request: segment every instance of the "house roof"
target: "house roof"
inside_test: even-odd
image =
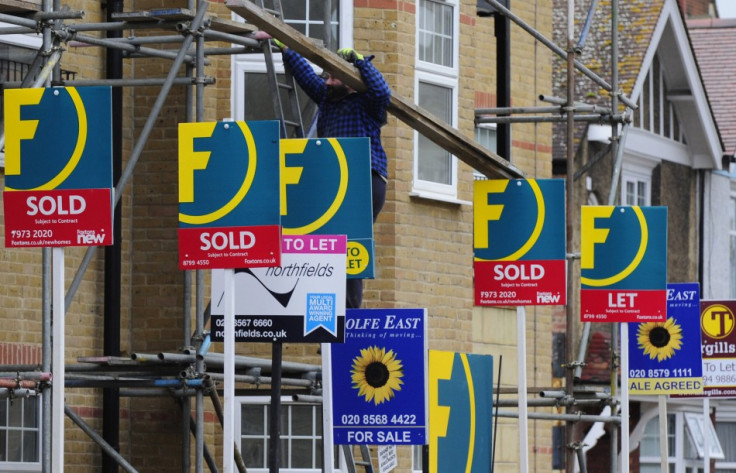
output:
[[[645,157],[650,154],[652,159],[668,159],[697,168],[719,168],[722,153],[721,141],[703,85],[685,24],[676,0],[633,0],[619,3],[618,28],[618,90],[635,102],[642,93],[648,71],[656,55],[662,65],[668,90],[687,140],[687,150],[676,153],[677,147],[667,148],[667,143],[648,141],[648,132],[630,134],[624,145],[627,151]],[[580,61],[604,79],[612,82],[611,65],[612,46],[611,29],[611,1],[600,1],[597,5],[585,44],[578,57]],[[574,83],[577,100],[610,107],[611,94],[578,74]],[[556,65],[555,83],[556,95],[565,97],[566,72],[559,61]],[[564,9],[557,7],[555,38],[559,44],[564,44],[566,21],[561,21]],[[587,4],[576,8],[576,25],[581,29],[587,14]],[[559,127],[555,127],[555,143],[561,144],[558,133]],[[559,150],[565,148],[556,146],[555,158],[560,159]],[[561,7],[564,0],[555,0],[555,5]]]
[[[736,64],[736,19],[715,19],[707,19],[689,20],[687,24],[691,40],[703,80],[724,145],[724,153],[731,155],[736,154],[736,93],[736,76],[731,66]]]

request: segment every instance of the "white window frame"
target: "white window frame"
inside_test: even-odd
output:
[[[729,423],[736,424],[736,412],[729,410],[724,409],[723,406],[718,406],[716,410],[716,424]],[[725,460],[725,454],[723,459],[716,460],[715,470],[736,470],[736,459],[729,462]],[[721,441],[719,437],[719,442]]]
[[[457,172],[458,166],[456,157],[450,154],[450,167],[451,179],[449,184],[419,179],[419,132],[414,132],[414,170],[413,190],[416,195],[427,198],[435,198],[438,200],[457,199]],[[446,88],[450,91],[452,99],[451,122],[447,124],[452,127],[457,127],[458,108],[457,104],[458,100],[458,88],[456,79],[433,75],[417,70],[415,76],[415,84],[416,96],[418,97],[420,83],[424,83]]]
[[[332,435],[325,435],[325,430],[330,427],[327,424],[327,417],[323,411],[322,437],[323,449],[325,453],[322,458],[323,468],[312,469],[296,468],[287,468],[282,465],[279,470],[285,473],[339,473],[344,470],[344,458],[340,450],[340,465],[342,469],[334,467],[335,446],[332,440]],[[241,439],[242,415],[242,405],[270,405],[271,400],[270,396],[236,396],[235,401],[236,407],[233,420],[235,428],[234,435],[239,446]],[[309,405],[319,408],[323,408],[319,404],[296,401],[290,396],[282,396],[281,401],[282,405]],[[249,473],[268,473],[269,469],[268,465],[264,468],[248,468]],[[333,452],[327,456],[326,452]]]
[[[668,405],[668,416],[675,416],[675,427],[674,456],[668,456],[668,464],[674,468],[674,473],[694,473],[703,469],[702,447],[698,450],[698,443],[702,444],[702,432],[707,429],[710,433],[710,438],[711,459],[723,458],[723,451],[712,423],[709,417],[704,417],[702,410],[695,407]],[[641,442],[646,425],[658,416],[658,407],[654,406],[648,409],[644,407],[638,424],[633,431],[631,437],[631,452],[639,447],[639,461],[641,465],[661,465],[661,459],[659,455],[645,456],[641,453]],[[689,442],[698,458],[685,458],[685,442]],[[690,427],[694,425],[699,425],[699,432]]]
[[[457,78],[459,69],[458,63],[459,59],[459,18],[460,16],[458,0],[425,0],[437,3],[445,3],[453,9],[453,24],[452,28],[454,39],[452,49],[452,66],[448,67],[434,63],[420,60],[419,55],[419,41],[417,38],[417,45],[415,51],[415,57],[417,69]],[[420,31],[419,18],[420,1],[417,1],[416,28],[417,33]]]
[[[38,462],[20,462],[0,461],[0,472],[42,472],[42,454],[43,450],[42,441],[42,428],[43,404],[41,401],[41,396],[40,394],[34,397],[23,398],[24,402],[35,399],[38,404],[37,419],[37,435],[36,442],[38,449]],[[0,402],[8,402],[7,398],[4,399],[0,398]],[[7,430],[6,426],[3,430]]]
[[[498,137],[498,129],[497,124],[493,123],[480,123],[476,124],[474,132],[475,137],[475,141],[481,146],[486,149],[494,153],[497,153]],[[479,141],[479,134],[491,131],[494,133],[496,141],[496,146],[487,146],[487,143]],[[474,169],[473,172],[473,176],[474,180],[487,180],[487,177],[478,171]]]
[[[38,50],[42,48],[43,42],[42,37],[37,34],[12,34],[8,35],[2,35],[0,38],[0,42],[14,46]],[[0,168],[5,168],[5,162],[4,143],[3,146],[0,150]],[[17,26],[4,22],[0,22],[0,28]],[[2,124],[2,132],[4,135],[4,120]]]
[[[245,115],[244,109],[245,95],[243,80],[246,73],[266,73],[266,66],[264,56],[258,53],[231,55],[231,104],[232,118],[236,120],[243,120]],[[338,47],[353,47],[353,2],[346,0],[332,0],[339,1],[339,34],[341,41]],[[280,52],[273,55],[275,69],[277,73],[284,73],[284,68]],[[243,22],[243,18],[233,13],[233,20]],[[315,66],[315,70],[322,71]]]
[[[620,205],[631,205],[626,200],[626,189],[627,183],[632,183],[636,186],[640,183],[644,183],[646,187],[644,199],[644,203],[639,205],[647,206],[651,205],[652,179],[652,172],[658,163],[657,161],[640,157],[637,159],[624,159],[621,175]]]

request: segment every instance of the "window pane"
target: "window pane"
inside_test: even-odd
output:
[[[624,205],[634,205],[635,200],[636,196],[635,190],[634,183],[630,181],[626,181],[626,196],[625,200]]]
[[[0,427],[4,427],[7,426],[7,412],[8,400],[6,399],[0,399]]]
[[[8,442],[8,461],[15,462],[20,462],[22,459],[21,453],[22,445],[22,438],[21,431],[13,430],[7,432]]]
[[[453,19],[454,11],[453,6],[445,3],[428,0],[419,0],[419,16],[417,38],[419,60],[449,67],[453,67]]]
[[[308,439],[304,440],[298,439],[293,439],[291,442],[291,457],[292,461],[291,466],[293,468],[313,468],[313,456],[312,441]]]
[[[452,184],[451,163],[451,155],[446,151],[423,136],[419,135],[418,163],[419,179],[444,184]],[[452,110],[452,89],[431,84],[419,83],[419,106],[427,110],[446,122],[450,122]]]
[[[241,417],[242,418],[241,425],[241,435],[255,435],[264,434],[265,432],[264,406],[256,405],[243,405]]]
[[[299,406],[292,406],[291,433],[293,435],[307,436],[312,434],[312,427],[313,423],[312,414],[313,406],[297,405]]]
[[[643,206],[646,205],[646,183],[638,180],[637,185],[637,205]]]
[[[0,461],[7,461],[7,455],[6,444],[7,438],[6,431],[2,430],[0,430]]]
[[[247,467],[252,468],[262,468],[266,466],[266,449],[263,441],[260,441],[256,439],[243,439],[241,443],[241,454]]]
[[[279,459],[281,465],[290,469],[292,466],[289,461],[289,446],[288,439],[283,439],[283,437],[280,441],[280,450],[279,455],[280,461]]]
[[[38,441],[38,436],[36,431],[25,431],[23,435],[23,453],[22,457],[24,462],[39,462],[37,439]]]
[[[284,19],[288,22],[291,20],[302,20],[302,21],[306,19],[306,8],[307,6],[305,0],[282,0],[282,7],[284,15]]]
[[[38,404],[37,399],[25,399],[24,402],[24,419],[23,423],[24,427],[29,428],[34,428],[34,429],[38,427],[38,414],[37,416],[38,408]]]
[[[23,402],[18,402],[16,401],[11,404],[9,411],[9,418],[8,425],[11,427],[22,427],[22,412]]]

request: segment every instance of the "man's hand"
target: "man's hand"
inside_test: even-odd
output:
[[[337,51],[337,54],[343,59],[353,64],[356,60],[363,60],[364,56],[358,53],[352,48],[342,48]]]
[[[260,30],[253,33],[251,37],[258,40],[265,40],[269,39],[273,40],[274,44],[281,49],[284,49],[285,45],[284,43],[277,39],[272,37],[269,33]]]

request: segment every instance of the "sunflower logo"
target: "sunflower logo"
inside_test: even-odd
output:
[[[658,363],[674,356],[676,351],[682,347],[682,329],[673,318],[669,318],[664,322],[652,322],[640,324],[637,333],[638,347],[644,350],[644,354],[649,355],[650,359],[657,358]]]
[[[386,351],[386,349],[374,346],[359,350],[361,354],[353,359],[351,372],[352,387],[359,390],[358,396],[364,396],[366,402],[373,402],[378,405],[393,398],[396,391],[400,391],[403,383],[401,379],[404,375],[401,361],[397,359],[393,350]]]

